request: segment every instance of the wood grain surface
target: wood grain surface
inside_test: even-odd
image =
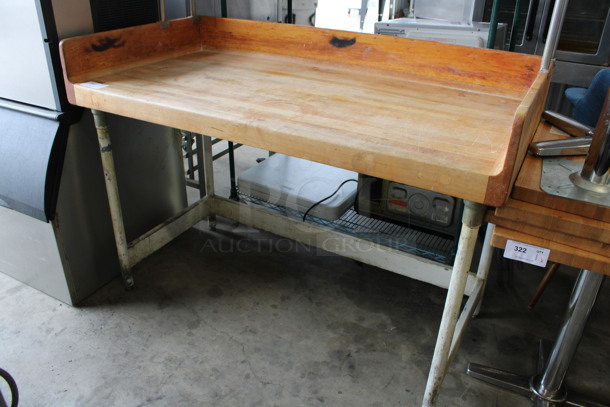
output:
[[[594,241],[600,243],[600,250],[610,250],[610,223],[562,211],[512,199],[509,199],[504,206],[495,209],[493,217],[499,224],[500,220],[508,220],[512,222],[529,225],[541,229],[541,233],[547,234],[551,231],[559,232],[566,235],[565,239],[569,240],[572,236]],[[605,247],[601,246],[603,244],[607,245]]]
[[[63,40],[61,50],[71,102],[78,105],[191,131],[320,162],[494,206],[504,204],[533,132],[532,123],[537,123],[546,94],[549,75],[536,73],[539,57],[390,37],[241,20],[200,18],[200,39],[194,40],[195,23],[190,19],[174,21],[168,30],[154,24],[115,32]],[[91,47],[105,37],[115,38],[124,45],[92,53]],[[86,86],[89,80],[106,85],[103,89]]]
[[[266,53],[309,58],[319,61],[352,65],[353,69],[382,72],[391,71],[395,75],[405,75],[409,78],[464,89],[471,89],[496,95],[501,94],[522,99],[530,88],[538,73],[540,62],[539,57],[493,50],[459,46],[390,36],[374,35],[301,26],[249,21],[245,23],[229,19],[203,18],[202,23],[202,40],[204,46],[217,49],[254,50]],[[337,41],[343,41],[343,47]]]
[[[549,195],[540,189],[540,180],[543,158],[527,156],[515,183],[511,196],[503,206],[488,211],[486,221],[497,224],[491,244],[504,249],[507,239],[551,249],[550,260],[559,263],[603,273],[610,274],[610,208]],[[568,137],[566,134],[542,121],[538,127],[534,140],[538,141]],[[568,159],[583,162],[583,157],[573,157]]]
[[[537,237],[517,231],[508,229],[501,227],[496,227],[491,242],[492,246],[500,248],[505,248],[507,240],[511,240],[549,249],[550,249],[549,261],[557,263],[610,275],[610,257],[606,256],[602,254],[585,250],[553,241],[548,239]]]
[[[581,226],[577,229],[586,232],[582,235],[572,234],[559,227],[543,227],[512,218],[500,217],[489,213],[485,220],[503,228],[517,231],[538,238],[544,239],[589,252],[601,254],[610,254],[610,244],[606,242],[588,237],[588,231],[585,226]],[[606,228],[609,225],[605,224]]]
[[[608,223],[610,223],[610,210],[604,206],[591,203],[561,197],[548,194],[540,188],[540,179],[542,171],[543,159],[529,155],[524,160],[522,169],[520,175],[515,182],[511,197],[517,200],[534,204],[542,207],[549,208]],[[549,124],[543,122],[536,131],[534,139],[538,141],[548,140],[568,137],[564,133],[556,129]],[[579,157],[563,157],[564,159],[575,161],[584,162],[584,156]]]

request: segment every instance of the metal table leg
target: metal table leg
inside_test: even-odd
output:
[[[212,142],[211,137],[207,136],[203,136],[203,164],[205,180],[205,192],[206,196],[211,197],[215,196],[214,178],[213,167],[213,161]],[[208,218],[208,225],[211,230],[215,230],[216,226],[216,219],[215,215],[211,214]]]
[[[128,250],[128,244],[125,231],[116,175],[111,142],[106,121],[106,116],[104,112],[92,109],[100,150],[105,182],[114,234],[123,282],[126,288],[131,289],[134,285],[134,281],[132,276]]]
[[[587,270],[581,270],[575,284],[558,334],[547,359],[541,359],[539,365],[540,373],[531,377],[524,376],[472,363],[468,365],[467,373],[476,378],[531,398],[536,406],[542,406],[549,407],[563,405],[568,406],[597,407],[609,405],[567,391],[563,385],[563,381],[583,334],[584,328],[602,283],[604,275]],[[546,358],[546,352],[541,348],[540,356]]]
[[[464,213],[462,219],[462,226],[457,251],[440,326],[433,358],[424,396],[423,407],[429,407],[434,406],[445,374],[450,361],[450,352],[462,301],[464,294],[467,277],[471,264],[479,229],[482,224],[485,206],[465,200]]]
[[[196,142],[196,147],[197,163],[199,183],[198,187],[199,191],[199,197],[202,198],[206,195],[206,189],[205,184],[206,182],[204,166],[203,137],[201,134],[194,134]]]
[[[229,199],[236,200],[234,201],[239,201],[239,197],[237,189],[236,180],[235,166],[234,149],[234,143],[229,141],[228,144],[229,171],[230,173],[230,194]]]

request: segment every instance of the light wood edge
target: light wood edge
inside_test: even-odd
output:
[[[60,44],[60,53],[67,83],[86,80],[88,76],[97,76],[134,66],[199,50],[203,47],[255,51],[343,64],[357,65],[357,69],[385,70],[444,86],[512,97],[521,99],[535,80],[540,57],[499,51],[458,46],[397,37],[349,32],[258,21],[202,17],[196,20],[185,18],[170,21],[167,29],[156,23],[65,39]],[[118,39],[117,44],[129,38],[138,39],[118,48],[111,48],[102,52],[91,52],[91,45],[107,38]],[[353,39],[355,44],[342,47],[330,45],[333,38],[349,43]]]
[[[528,86],[526,98],[522,104],[524,110],[530,106],[529,99],[540,92],[541,75],[536,76],[532,87],[528,74],[533,65],[539,62],[539,57],[470,48],[385,36],[351,33],[245,20],[222,19],[205,17],[196,25],[191,18],[170,21],[170,28],[162,28],[158,23],[73,38],[61,42],[60,47],[68,96],[71,103],[77,104],[73,83],[85,81],[89,78],[162,59],[168,58],[202,49],[201,36],[206,47],[214,46],[267,50],[286,55],[305,50],[308,57],[342,62],[348,59],[364,66],[379,65],[381,57],[381,65],[402,71],[411,71],[413,66],[405,67],[405,43],[412,47],[410,54],[418,67],[429,74],[432,82],[437,76],[443,78],[449,73],[449,77],[473,83],[482,81],[476,72],[470,76],[461,76],[465,71],[455,73],[442,62],[450,62],[459,54],[469,67],[473,61],[463,56],[464,50],[475,56],[474,60],[481,60],[494,66],[494,58],[504,59],[509,55],[524,72],[525,77],[517,81],[516,90]],[[512,150],[520,138],[524,113],[516,114],[508,150],[508,158],[498,177],[503,178],[495,190],[476,195],[473,200],[494,206],[502,204],[508,194],[508,178],[516,155]],[[91,45],[107,37],[122,38],[138,39],[124,46],[97,53],[91,51]],[[346,36],[356,38],[357,47],[338,48],[329,44],[328,38]],[[235,31],[250,34],[248,38],[230,44],[218,41],[219,37],[234,36]],[[428,73],[417,52],[425,54],[424,62],[432,58],[436,61],[435,67]],[[506,88],[515,87],[505,77]],[[313,41],[308,37],[316,37],[325,41]]]
[[[531,225],[543,229],[560,231],[566,235],[582,237],[603,243],[610,244],[610,224],[606,222],[601,221],[550,208],[545,208],[540,206],[510,198],[504,206],[496,208],[493,216],[497,218],[505,219]],[[587,230],[585,234],[581,232],[583,228]]]
[[[492,95],[501,89],[520,92],[519,100],[523,97],[537,77],[541,58],[536,56],[447,44],[382,35],[377,35],[248,20],[226,19],[202,17],[202,46],[217,49],[248,50],[343,64],[348,63],[361,70],[379,69],[426,79],[430,83],[463,89],[475,87],[480,90],[486,87]],[[353,44],[340,47],[331,45],[333,38]]]
[[[610,223],[610,211],[607,207],[588,202],[580,201],[548,194],[540,189],[540,181],[542,170],[543,158],[528,155],[523,164],[523,170],[517,179],[512,190],[511,197],[517,200],[527,202],[547,208],[551,208],[584,217],[608,223]],[[556,139],[564,137],[558,130],[543,121],[538,127],[534,140],[537,141]],[[584,161],[584,157],[562,157],[562,159],[573,161]]]
[[[577,248],[586,251],[596,253],[610,253],[610,244],[580,236],[567,234],[559,230],[549,229],[543,228],[529,224],[525,224],[516,220],[498,217],[494,215],[487,215],[486,221],[511,230],[517,230],[525,234],[563,244],[567,246]]]
[[[75,104],[74,84],[87,81],[92,78],[137,66],[194,52],[201,50],[199,19],[188,18],[169,21],[167,26],[163,26],[159,23],[155,23],[86,35],[74,37],[62,40],[59,45],[61,62],[69,102]],[[114,46],[110,46],[102,51],[95,51],[94,47],[113,42]]]
[[[549,261],[557,263],[610,275],[610,258],[591,252],[572,247],[545,239],[529,235],[513,230],[501,227],[495,227],[491,242],[492,246],[498,248],[505,249],[507,239],[536,246],[546,248],[550,250]]]
[[[419,177],[410,184],[424,189],[431,184],[436,184],[441,176],[447,172],[446,167],[423,161],[406,163],[401,156],[389,156],[382,162],[371,159],[372,155],[361,148],[349,144],[339,146],[322,140],[317,144],[318,148],[313,151],[309,148],[311,141],[307,138],[283,133],[281,129],[274,130],[268,129],[262,132],[253,123],[237,123],[220,115],[206,115],[203,121],[201,112],[174,108],[166,105],[163,109],[151,109],[145,101],[131,100],[126,103],[107,103],[114,96],[83,86],[77,85],[76,94],[80,105],[95,109],[111,106],[109,113],[136,118],[136,119],[194,132],[259,148],[267,149],[317,162],[321,162],[367,175],[375,175],[381,172],[388,173],[388,179],[401,182],[400,174],[417,173]],[[468,181],[467,187],[453,187],[452,177],[446,177],[447,194],[482,203],[485,196],[487,176],[483,174],[477,174],[454,172],[452,176],[461,178]],[[342,148],[342,154],[338,155],[329,164],[327,151],[331,151],[337,148]],[[308,156],[303,155],[303,151],[308,151]],[[380,170],[378,166],[385,167]]]
[[[550,84],[552,66],[550,72],[546,73],[540,72],[515,113],[512,131],[510,136],[510,140],[507,146],[507,153],[498,174],[490,179],[490,184],[496,185],[496,188],[488,187],[485,199],[486,205],[497,207],[502,206],[507,200],[527,154],[527,149],[533,138],[541,118]]]

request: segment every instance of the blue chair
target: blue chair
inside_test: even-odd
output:
[[[596,126],[610,83],[610,69],[601,69],[595,76],[588,88],[570,88],[566,89],[565,94],[566,98],[571,102],[573,108],[571,116],[575,120],[592,127]]]

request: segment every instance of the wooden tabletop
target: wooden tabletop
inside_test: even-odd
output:
[[[169,28],[154,24],[64,40],[60,46],[69,100],[74,104],[237,142],[339,167],[494,206],[501,206],[506,199],[537,123],[547,91],[549,74],[538,72],[540,57],[399,38],[241,20],[207,18],[173,20]]]
[[[489,211],[485,219],[497,225],[491,245],[504,249],[507,239],[550,249],[549,260],[555,262],[610,275],[610,207],[549,195],[540,189],[540,180],[542,169],[542,158],[527,156],[517,179],[511,195],[504,206]],[[563,133],[543,121],[539,126],[534,139],[538,141],[568,137]],[[584,157],[573,157],[569,160],[584,161]]]

